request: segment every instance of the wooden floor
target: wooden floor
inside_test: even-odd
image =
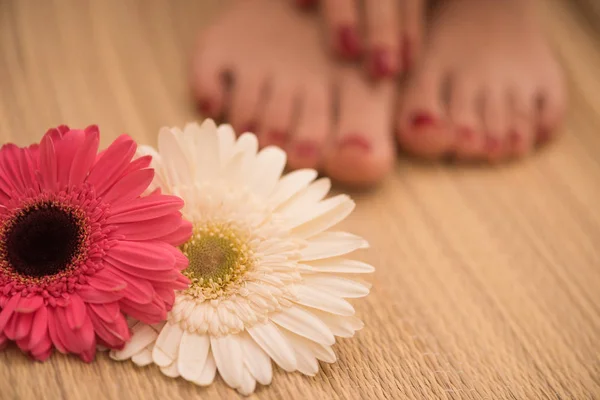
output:
[[[356,307],[367,326],[352,340],[342,340],[335,346],[340,362],[325,366],[315,378],[277,372],[273,385],[256,392],[261,399],[428,399],[600,399],[600,33],[594,0],[579,0],[589,5],[585,16],[566,8],[569,2],[548,0],[545,10],[553,42],[569,75],[572,109],[562,139],[526,161],[494,168],[476,168],[423,165],[410,160],[401,160],[394,175],[375,193],[357,194],[358,210],[344,227],[367,237],[373,245],[363,258],[376,266],[373,293]],[[189,50],[198,28],[212,19],[219,6],[219,0],[0,0],[0,140],[25,144],[38,139],[48,127],[64,123],[79,127],[99,123],[105,145],[123,131],[151,145],[160,125],[180,125],[197,117],[189,100],[187,73]],[[0,355],[0,399],[175,399],[237,397],[219,379],[211,388],[201,389],[184,381],[166,378],[154,367],[139,369],[129,363],[113,363],[103,354],[91,366],[57,354],[44,364],[34,363],[11,348]]]

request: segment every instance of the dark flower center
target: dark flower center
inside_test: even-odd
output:
[[[73,211],[50,202],[35,205],[23,211],[14,219],[6,233],[4,246],[5,258],[16,273],[33,277],[42,277],[56,274],[67,269],[73,260],[80,252],[84,236],[82,220],[75,215]]]

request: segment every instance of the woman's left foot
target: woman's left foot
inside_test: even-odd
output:
[[[561,70],[546,41],[537,17],[536,2],[532,0],[506,0],[501,2],[486,0],[447,0],[435,11],[424,56],[407,85],[398,121],[399,141],[404,149],[423,158],[434,159],[451,156],[463,160],[498,161],[525,155],[535,147],[549,141],[556,132],[566,109],[566,97]]]

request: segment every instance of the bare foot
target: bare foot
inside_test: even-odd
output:
[[[378,181],[391,170],[395,156],[392,131],[394,87],[390,82],[371,84],[364,79],[356,68],[338,67],[328,59],[322,41],[316,17],[296,12],[292,5],[280,0],[238,0],[203,33],[194,60],[192,85],[203,113],[211,118],[226,115],[238,133],[250,130],[258,134],[260,146],[277,145],[288,151],[288,165],[294,169],[307,167],[319,169],[337,180],[356,185],[372,184]],[[229,84],[225,84],[224,76],[229,76]]]
[[[295,0],[298,5],[308,8],[320,3],[326,24],[327,37],[330,49],[338,56],[350,60],[357,60],[364,56],[364,61],[367,71],[375,78],[381,78],[393,76],[400,72],[405,72],[413,65],[421,50],[422,34],[424,23],[424,0],[367,0],[362,4],[355,0]]]
[[[566,96],[560,68],[545,39],[537,17],[536,2],[531,0],[449,0],[441,3],[434,16],[427,49],[419,66],[408,83],[398,122],[400,144],[407,150],[422,157],[437,158],[452,155],[460,159],[496,161],[527,154],[537,145],[546,142],[556,131],[565,111]]]

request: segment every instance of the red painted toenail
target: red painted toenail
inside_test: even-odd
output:
[[[317,144],[313,142],[309,141],[301,141],[293,143],[293,151],[295,155],[301,158],[312,158],[317,157],[319,152]]]
[[[339,142],[339,147],[342,148],[353,147],[357,147],[366,152],[371,151],[371,144],[364,136],[356,134],[350,134],[342,138]]]
[[[540,128],[538,131],[536,139],[537,144],[543,144],[548,141],[550,137],[550,133],[547,129],[543,128]]]
[[[239,134],[240,134],[248,132],[252,133],[256,133],[256,123],[252,122],[250,122],[245,125],[244,124],[238,133]]]
[[[341,55],[346,58],[355,58],[359,56],[361,52],[361,45],[359,36],[357,31],[355,27],[349,25],[345,25],[338,28],[338,40],[339,50]]]
[[[317,3],[317,0],[296,0],[297,5],[302,8],[310,8],[314,7]]]
[[[273,144],[277,146],[281,147],[285,144],[287,136],[284,132],[276,130],[275,130],[268,132],[268,140]]]
[[[202,114],[211,115],[213,109],[213,105],[211,101],[207,99],[203,99],[198,102],[198,107],[200,111]]]
[[[422,112],[421,113],[417,113],[413,116],[412,121],[412,125],[415,127],[421,127],[431,125],[433,125],[435,122],[434,118],[429,114]]]
[[[391,75],[395,73],[395,68],[392,61],[390,52],[385,49],[381,48],[376,48],[371,52],[370,59],[370,67],[372,75],[378,78],[380,78]]]
[[[522,141],[522,137],[520,133],[516,131],[511,131],[509,134],[509,140],[512,146],[516,146],[520,144]]]
[[[494,137],[488,137],[487,136],[485,145],[487,150],[490,151],[494,152],[500,149],[500,140]]]
[[[472,129],[463,127],[459,129],[459,136],[461,140],[468,142],[474,139],[475,135],[474,131]]]

